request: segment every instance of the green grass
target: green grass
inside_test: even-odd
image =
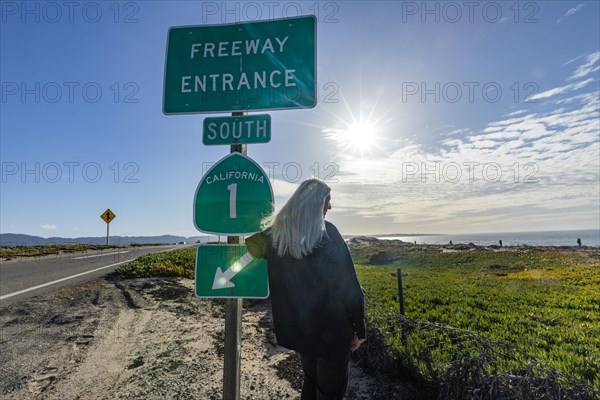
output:
[[[434,250],[411,253],[402,266],[406,315],[410,318],[444,324],[474,332],[485,338],[507,342],[516,349],[548,362],[552,367],[580,378],[595,388],[600,388],[600,261],[588,253],[531,249],[527,250],[449,252],[444,254]],[[389,318],[389,310],[398,310],[397,266],[371,266],[358,264],[356,269],[361,282],[369,294],[377,300],[368,306],[369,319],[385,333],[388,344],[399,351],[403,349],[397,319]],[[413,345],[431,345],[438,335],[442,341],[443,333],[439,330],[426,339],[409,336]],[[452,355],[443,353],[455,351],[455,346],[439,346],[438,363],[445,363],[452,359]],[[502,368],[510,368],[510,362],[505,362]]]

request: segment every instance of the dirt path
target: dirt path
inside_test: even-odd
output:
[[[98,280],[76,288],[63,290],[51,296],[42,297],[0,309],[0,363],[3,367],[0,373],[0,394],[4,399],[220,399],[222,395],[222,382],[224,327],[224,302],[220,300],[201,300],[193,298],[192,280],[152,278],[122,281]],[[302,375],[298,356],[293,352],[275,345],[268,302],[245,300],[244,305],[242,331],[241,399],[298,399],[302,382]],[[352,362],[348,399],[419,399],[416,389],[382,376],[367,374]]]

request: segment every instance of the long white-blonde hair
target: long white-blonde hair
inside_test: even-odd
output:
[[[311,253],[325,233],[324,210],[326,200],[332,190],[325,183],[317,179],[308,179],[300,184],[294,193],[277,214],[269,217],[264,221],[264,225],[270,228],[270,236],[280,257],[289,256],[298,259]]]

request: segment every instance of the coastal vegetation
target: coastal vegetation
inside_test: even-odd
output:
[[[367,294],[367,315],[372,339],[362,355],[380,365],[394,365],[398,369],[426,382],[436,382],[438,393],[444,392],[448,398],[495,398],[475,395],[483,390],[500,395],[519,395],[523,398],[554,398],[549,393],[560,393],[574,399],[596,398],[600,392],[600,254],[597,248],[582,249],[521,247],[489,248],[468,245],[436,246],[415,245],[398,241],[350,240],[350,245],[359,279]],[[194,278],[195,247],[144,256],[118,268],[117,275],[122,278],[154,276],[158,275]],[[402,274],[405,309],[405,317],[399,314],[398,267]]]
[[[98,251],[110,248],[121,248],[124,246],[112,246],[81,244],[57,244],[53,245],[16,246],[4,246],[0,247],[0,258],[7,260],[17,257],[36,257],[59,254],[62,253],[72,253],[82,251],[90,251],[98,250]]]
[[[513,383],[516,376],[532,381],[551,374],[556,378],[545,383],[574,388],[579,382],[600,390],[600,263],[598,250],[577,251],[546,248],[525,248],[489,249],[475,247],[470,250],[452,251],[440,246],[429,247],[411,246],[386,250],[402,260],[384,265],[369,265],[370,253],[381,254],[381,250],[368,246],[357,250],[357,274],[367,293],[369,321],[378,329],[389,353],[404,367],[427,381],[447,381],[461,373],[473,374],[464,364],[473,361],[473,367],[480,368],[480,378],[495,376],[512,377]],[[406,317],[399,316],[398,268],[401,268]],[[593,398],[594,394],[584,388],[575,388],[571,398]],[[406,340],[402,339],[403,323]],[[497,385],[507,384],[496,380]]]
[[[142,255],[131,262],[120,266],[115,272],[118,277],[123,278],[140,278],[157,276],[174,277],[194,278],[196,247],[194,246],[171,251]]]

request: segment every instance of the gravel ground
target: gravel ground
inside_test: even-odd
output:
[[[196,299],[193,295],[193,280],[154,278],[118,281],[110,277],[0,308],[0,396],[8,399],[222,399],[222,383],[224,340],[224,300]],[[298,356],[293,352],[276,345],[268,301],[245,300],[242,325],[241,399],[299,399],[302,382],[302,373]],[[419,390],[410,383],[378,373],[368,373],[352,361],[347,399],[421,399]]]

